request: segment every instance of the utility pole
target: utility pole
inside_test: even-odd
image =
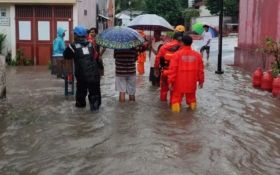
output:
[[[217,71],[214,73],[218,74],[222,74],[225,72],[222,69],[222,48],[223,32],[223,15],[224,9],[223,11],[224,5],[224,4],[223,0],[219,0],[220,2],[220,7],[219,22],[219,45],[218,56]]]
[[[132,21],[132,13],[131,4],[131,0],[128,1],[130,13],[130,21]]]

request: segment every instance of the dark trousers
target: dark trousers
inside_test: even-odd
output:
[[[155,70],[154,72],[155,69],[151,67],[150,70],[149,81],[152,82],[152,85],[155,86],[159,87],[160,85],[160,76],[158,77],[157,78],[154,74]]]
[[[86,97],[88,94],[88,98],[91,108],[91,110],[97,110],[101,104],[101,96],[100,81],[91,83],[86,82],[79,80],[77,80],[76,100],[76,106],[79,107],[85,107],[86,105]]]
[[[51,72],[52,74],[56,74],[58,78],[61,78],[63,76],[64,66],[64,58],[62,57],[53,57],[52,59]]]

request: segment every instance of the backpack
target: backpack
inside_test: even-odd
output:
[[[74,53],[75,75],[78,81],[83,81],[89,83],[96,82],[100,81],[100,75],[98,63],[96,59],[93,59],[93,55],[94,51],[93,45],[90,43],[86,42],[84,43],[73,43],[70,45],[71,49]]]
[[[163,68],[169,67],[169,64],[171,62],[163,57],[160,57],[160,67]],[[176,46],[172,46],[172,47],[167,49],[168,51],[169,52],[174,53],[180,49],[180,45],[174,45]]]

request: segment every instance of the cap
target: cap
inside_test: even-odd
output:
[[[86,37],[87,35],[87,29],[85,27],[81,26],[76,26],[74,29],[74,34],[80,37]]]
[[[185,27],[182,25],[178,25],[177,27],[176,25],[175,32],[185,32]]]

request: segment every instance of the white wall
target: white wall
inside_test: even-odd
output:
[[[78,13],[78,24],[81,25],[82,25],[88,28],[92,27],[96,27],[96,0],[85,0],[81,1],[77,1]],[[84,12],[86,9],[87,13],[85,16]]]
[[[200,16],[211,16],[211,14],[209,10],[207,9],[205,5],[204,5],[199,8],[200,12]]]

